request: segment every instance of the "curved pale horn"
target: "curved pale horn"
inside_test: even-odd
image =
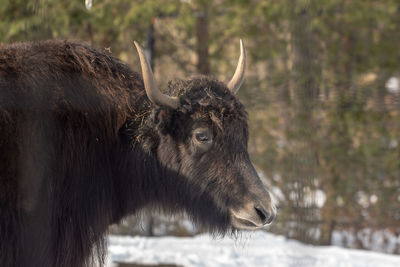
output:
[[[143,79],[146,93],[151,102],[159,106],[167,106],[173,109],[177,108],[179,103],[179,99],[177,97],[173,97],[163,94],[158,88],[156,84],[150,65],[140,44],[134,41],[136,47],[139,55],[141,66]]]
[[[240,55],[237,67],[233,76],[231,80],[227,85],[228,88],[235,94],[236,94],[242,84],[244,80],[245,71],[246,65],[246,53],[243,41],[240,38]]]

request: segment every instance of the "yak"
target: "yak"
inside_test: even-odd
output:
[[[240,42],[241,54],[233,78],[226,84],[210,77],[200,76],[185,80],[176,78],[163,89],[158,88],[148,61],[141,46],[135,42],[143,75],[135,72],[125,63],[104,51],[78,41],[50,40],[28,43],[0,44],[0,266],[78,267],[91,265],[98,261],[103,265],[106,245],[105,238],[108,227],[129,215],[136,214],[145,208],[160,210],[169,214],[185,212],[195,224],[214,234],[235,233],[240,230],[259,229],[272,222],[276,214],[269,192],[265,189],[248,155],[248,117],[244,107],[235,96],[244,79],[246,60],[244,44]]]

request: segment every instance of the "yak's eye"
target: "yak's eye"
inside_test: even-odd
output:
[[[204,132],[199,132],[201,133],[196,133],[196,136],[195,134],[197,141],[201,142],[205,142],[209,141],[210,138],[209,138],[208,134]]]
[[[211,130],[207,128],[198,128],[194,130],[193,135],[194,140],[195,138],[195,143],[196,143],[200,146],[207,146],[207,147],[211,145],[213,140],[213,136]]]

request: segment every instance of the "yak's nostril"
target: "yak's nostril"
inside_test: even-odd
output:
[[[276,215],[277,214],[274,214],[270,215],[266,222],[266,224],[269,224],[275,219]]]
[[[260,206],[255,206],[255,209],[257,213],[263,224],[264,225],[269,223],[272,222],[273,218],[273,216],[269,216],[271,215],[267,212],[266,212],[264,208]]]

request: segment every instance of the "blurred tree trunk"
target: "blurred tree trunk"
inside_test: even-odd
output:
[[[196,22],[196,42],[197,64],[197,69],[198,73],[206,75],[210,74],[209,53],[209,5],[212,4],[208,1],[199,1],[199,4],[195,12]]]
[[[339,52],[332,60],[332,69],[331,78],[333,87],[332,93],[329,97],[332,105],[332,109],[329,113],[329,122],[327,134],[325,137],[326,147],[324,165],[320,168],[324,174],[323,188],[326,195],[326,201],[321,211],[322,219],[320,244],[325,245],[330,245],[332,241],[332,235],[336,226],[345,223],[340,220],[345,219],[344,214],[349,213],[345,204],[352,200],[353,191],[356,190],[349,181],[354,181],[355,177],[345,177],[353,174],[350,173],[352,160],[346,152],[350,150],[352,145],[352,139],[349,133],[349,125],[345,115],[350,111],[351,106],[354,101],[355,94],[352,90],[354,63],[354,33],[351,27],[343,17],[346,12],[346,1],[344,1],[338,10],[339,16],[333,17],[332,31],[337,33],[337,37],[331,40],[335,50]],[[357,218],[355,211],[354,218]],[[339,203],[340,207],[338,205],[338,201],[344,203]],[[359,229],[355,229],[356,234]]]
[[[89,21],[87,24],[87,34],[90,44],[92,45],[94,44],[93,31],[92,23]]]
[[[291,12],[289,24],[291,38],[290,42],[293,64],[290,85],[293,97],[291,103],[293,112],[292,119],[289,127],[286,131],[287,138],[291,144],[290,152],[286,159],[286,173],[288,181],[292,184],[290,190],[295,197],[290,200],[295,222],[295,238],[304,242],[312,243],[316,242],[316,233],[319,221],[316,211],[316,206],[314,197],[317,174],[317,147],[315,134],[317,126],[313,117],[313,113],[318,99],[318,93],[319,89],[318,84],[320,77],[320,68],[318,58],[318,43],[314,34],[310,26],[312,15],[299,1],[294,0],[290,0]]]

